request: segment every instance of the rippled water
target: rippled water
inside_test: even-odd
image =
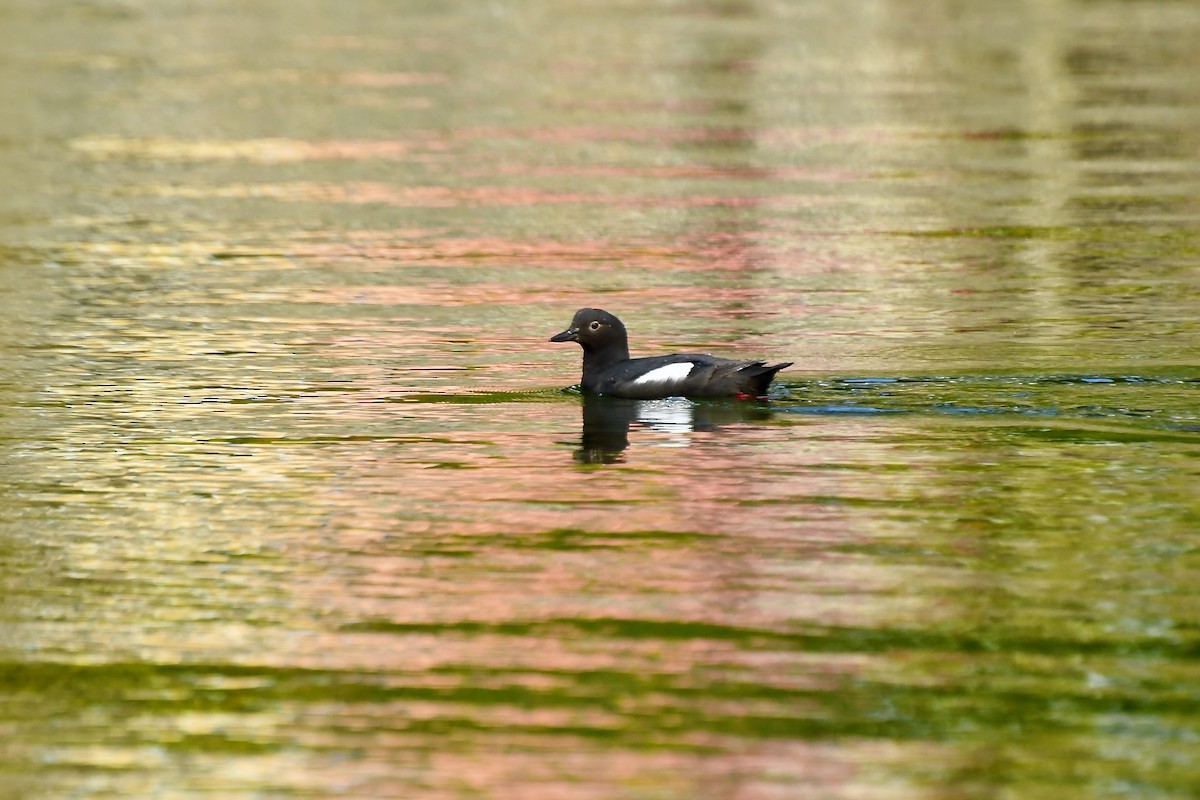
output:
[[[442,4],[15,0],[0,7],[0,524],[0,797],[722,798],[1194,797],[1200,785],[1200,499],[1200,49],[1200,7],[1184,2],[902,3],[670,2]],[[637,355],[678,350],[792,361],[768,403],[618,402],[580,396],[578,347],[546,342],[584,304],[621,314]]]

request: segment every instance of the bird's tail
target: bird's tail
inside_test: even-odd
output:
[[[785,362],[769,365],[764,362],[754,362],[740,369],[739,374],[743,376],[748,393],[760,397],[766,395],[770,384],[774,379],[777,373],[786,367],[790,366],[795,362]]]

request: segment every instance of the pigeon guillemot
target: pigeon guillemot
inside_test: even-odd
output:
[[[762,361],[739,361],[714,357],[706,354],[678,354],[630,359],[626,329],[617,317],[601,309],[583,308],[576,313],[569,328],[550,338],[552,342],[576,341],[584,349],[581,387],[588,392],[630,399],[656,399],[675,396],[755,398],[765,396],[776,373],[794,362],[787,362],[770,365]]]

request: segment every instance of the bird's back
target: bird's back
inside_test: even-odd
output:
[[[761,361],[742,361],[720,358],[705,354],[685,353],[632,359],[617,364],[597,375],[585,376],[583,389],[615,396],[637,399],[652,399],[670,396],[707,397],[765,396],[769,385],[778,371],[788,366],[791,362],[769,365]]]

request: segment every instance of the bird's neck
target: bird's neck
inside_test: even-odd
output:
[[[629,351],[626,341],[608,346],[602,350],[584,350],[583,365],[583,382],[586,387],[589,375],[595,374],[608,368],[615,364],[629,359]]]

